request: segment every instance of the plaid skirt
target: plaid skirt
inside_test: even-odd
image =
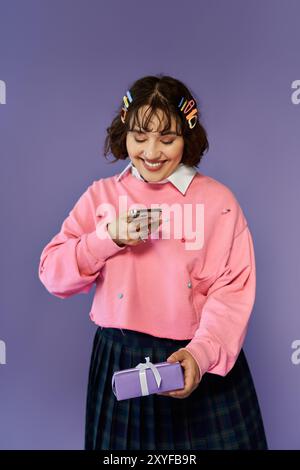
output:
[[[112,391],[112,376],[114,372],[123,369],[134,368],[148,356],[153,363],[166,361],[167,357],[178,349],[187,345],[190,340],[177,340],[152,336],[148,334],[125,329],[105,328],[99,326],[96,331],[93,344],[89,372],[86,401],[85,450],[203,450],[240,449],[267,449],[267,443],[261,414],[251,374],[242,349],[232,370],[224,377],[209,373],[205,373],[198,387],[186,398],[182,399],[154,394],[118,401]]]

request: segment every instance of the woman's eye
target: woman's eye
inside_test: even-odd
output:
[[[167,145],[169,145],[173,143],[174,141],[173,139],[172,141],[164,142],[163,143]],[[135,141],[139,143],[142,143],[146,141],[144,140],[139,140],[135,138]]]

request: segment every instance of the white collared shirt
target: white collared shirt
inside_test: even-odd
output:
[[[149,184],[153,183],[158,184],[162,183],[171,182],[184,196],[187,190],[187,189],[194,177],[197,172],[196,168],[188,166],[182,163],[180,163],[172,173],[166,179],[156,182],[149,182],[145,180],[134,165],[130,162],[121,173],[116,177],[118,182],[126,172],[130,170],[133,175],[139,179],[148,183]]]

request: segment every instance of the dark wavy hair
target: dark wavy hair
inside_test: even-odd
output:
[[[139,79],[130,86],[129,90],[133,100],[129,104],[124,124],[121,119],[121,110],[124,105],[122,101],[110,126],[106,129],[107,133],[104,144],[104,153],[105,159],[110,152],[116,158],[111,163],[121,160],[125,160],[128,156],[126,145],[126,136],[128,131],[133,129],[134,125],[149,131],[148,125],[154,112],[159,117],[156,112],[158,108],[163,111],[163,114],[167,119],[163,130],[170,130],[171,126],[171,115],[176,119],[176,133],[184,137],[184,148],[181,162],[189,166],[198,166],[204,154],[209,148],[206,131],[200,121],[200,110],[194,93],[192,94],[188,88],[181,81],[166,75],[159,74],[156,76],[146,76]],[[191,129],[185,116],[178,106],[182,96],[188,100],[194,99],[197,107],[198,118],[195,126]],[[139,122],[139,118],[138,109],[145,105],[148,106],[147,110],[144,114],[142,123]]]

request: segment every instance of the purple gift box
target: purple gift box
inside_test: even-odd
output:
[[[164,362],[154,364],[151,362],[149,357],[145,357],[146,361],[147,362],[138,364],[135,368],[121,370],[114,372],[112,379],[112,390],[118,401],[126,399],[158,393],[172,390],[183,389],[184,387],[184,375],[179,361],[172,363],[166,361]]]

